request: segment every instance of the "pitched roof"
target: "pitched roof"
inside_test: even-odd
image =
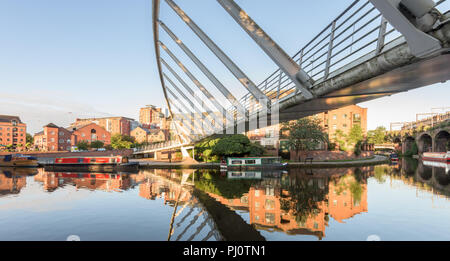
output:
[[[44,126],[45,127],[58,128],[60,128],[58,126],[52,123],[50,123]]]
[[[4,115],[0,115],[0,122],[12,122],[10,121],[15,120],[19,123],[22,123],[19,117],[17,116]]]
[[[34,136],[43,135],[44,133],[44,131],[40,131],[40,132],[34,134]]]

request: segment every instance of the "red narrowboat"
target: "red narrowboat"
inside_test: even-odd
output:
[[[119,156],[104,156],[102,157],[60,157],[56,158],[49,164],[45,165],[45,170],[50,171],[62,171],[93,172],[115,172],[119,171],[128,172],[133,172],[138,170],[138,162],[129,162],[127,157]]]

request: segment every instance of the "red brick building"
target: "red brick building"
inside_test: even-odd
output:
[[[104,143],[105,145],[109,145],[111,142],[111,134],[107,130],[100,126],[94,123],[91,123],[86,125],[73,128],[72,135],[72,145],[74,146],[81,141],[84,141],[90,143],[94,141],[100,141]]]
[[[51,123],[45,126],[44,125],[44,130],[34,135],[34,146],[41,151],[70,151],[71,146],[76,146],[77,142],[84,141],[90,143],[93,141],[102,141],[105,145],[109,145],[111,140],[111,134],[100,126],[94,123],[87,124],[83,126],[79,126],[67,129],[62,127],[58,127],[56,124]]]
[[[71,132],[65,128],[59,127],[52,123],[50,123],[44,126],[44,130],[34,135],[34,143],[35,147],[42,151],[63,151],[70,150],[71,144]]]
[[[103,118],[96,118],[78,119],[73,123],[71,124],[70,128],[78,128],[81,126],[86,126],[87,124],[94,123],[102,127],[112,135],[119,134],[130,136],[131,128],[131,124],[134,120],[134,119],[123,117],[107,117]]]
[[[0,115],[0,147],[12,146],[13,148],[18,147],[25,146],[26,142],[26,124],[22,122],[18,116]]]

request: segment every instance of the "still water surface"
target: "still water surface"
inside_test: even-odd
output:
[[[393,240],[450,240],[450,176],[445,168],[426,166],[416,160],[404,159],[397,165],[387,165],[352,168],[312,169],[300,169],[287,172],[231,172],[225,173],[213,170],[142,170],[134,174],[112,175],[108,174],[47,172],[42,169],[15,169],[0,168],[0,240],[65,240],[71,235],[76,235],[82,240],[209,240],[365,240],[370,239]]]

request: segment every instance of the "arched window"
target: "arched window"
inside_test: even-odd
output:
[[[91,129],[91,140],[96,140],[97,139],[96,130],[95,129]]]

